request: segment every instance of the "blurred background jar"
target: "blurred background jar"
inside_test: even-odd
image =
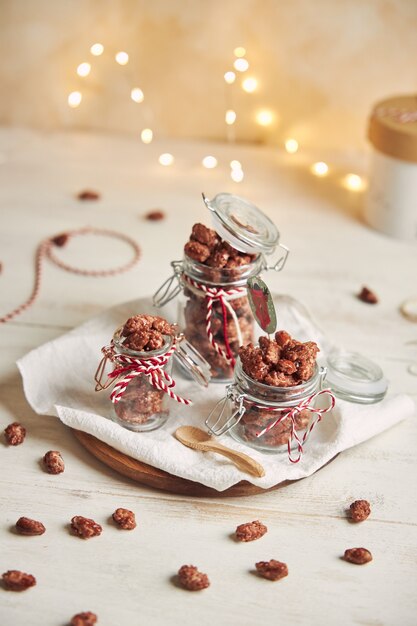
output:
[[[417,243],[417,94],[386,99],[376,104],[369,121],[368,136],[373,148],[371,159],[368,194],[365,209],[365,219],[375,229],[393,237]]]

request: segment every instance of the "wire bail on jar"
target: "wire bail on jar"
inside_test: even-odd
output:
[[[181,276],[183,272],[183,261],[172,261],[171,265],[173,269],[173,274],[167,279],[163,283],[158,289],[153,296],[153,302],[154,306],[159,308],[162,307],[176,297],[182,290]]]
[[[226,390],[226,396],[217,403],[210,413],[205,421],[208,431],[211,435],[220,436],[228,432],[238,425],[246,411],[245,402],[251,407],[260,408],[271,411],[271,415],[279,410],[282,414],[277,418],[273,418],[264,428],[256,432],[256,438],[261,437],[286,419],[290,419],[291,423],[290,436],[287,443],[288,457],[290,462],[297,463],[301,460],[304,450],[304,446],[317,423],[321,421],[322,415],[329,412],[334,408],[336,399],[330,388],[323,388],[323,383],[326,376],[326,368],[321,367],[319,375],[320,379],[320,389],[296,405],[283,412],[281,407],[267,406],[257,402],[255,398],[245,393],[239,393],[238,387],[235,383],[228,386]],[[304,432],[301,438],[297,434],[295,417],[305,409],[316,416]],[[330,402],[326,408],[315,408],[314,401],[321,396],[327,396]],[[298,456],[294,458],[292,452],[292,445],[294,441]],[[234,409],[229,416],[226,411],[231,404]]]

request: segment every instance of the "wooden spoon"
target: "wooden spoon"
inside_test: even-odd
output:
[[[175,436],[182,444],[195,450],[215,452],[224,455],[234,462],[239,469],[257,477],[261,477],[265,475],[265,470],[260,464],[250,457],[242,453],[226,447],[216,441],[206,432],[196,427],[190,426],[181,426],[175,432]]]

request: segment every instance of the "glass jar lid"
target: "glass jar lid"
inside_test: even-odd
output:
[[[207,387],[211,379],[211,374],[210,365],[191,343],[182,335],[180,335],[174,355],[179,364],[187,373],[191,374],[195,381],[202,386]]]
[[[212,200],[208,200],[203,193],[203,200],[212,213],[214,227],[217,233],[235,248],[242,252],[249,254],[272,254],[279,243],[279,232],[274,224],[263,212],[250,202],[233,194],[225,193],[219,193]]]
[[[340,398],[349,401],[364,404],[369,404],[378,402],[382,400],[387,392],[388,384],[381,368],[376,364],[367,358],[360,354],[352,352],[337,352],[329,355],[327,362],[327,371],[326,382],[331,388],[335,395]]]

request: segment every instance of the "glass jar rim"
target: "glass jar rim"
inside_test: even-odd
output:
[[[257,255],[250,263],[233,268],[215,268],[199,262],[184,254],[183,261],[183,271],[192,278],[210,285],[241,285],[246,284],[248,278],[257,275],[263,268],[265,264],[262,254]],[[207,279],[207,274],[215,272],[221,274],[222,280],[215,281]],[[235,277],[238,273],[238,278]]]
[[[177,338],[169,335],[163,335],[165,341],[162,347],[158,349],[154,350],[146,351],[136,351],[124,346],[122,340],[123,336],[122,334],[123,326],[119,326],[115,331],[113,335],[113,343],[117,351],[126,355],[139,358],[144,360],[148,359],[165,354],[172,346],[176,339]]]
[[[310,379],[297,385],[286,387],[280,387],[271,385],[267,385],[251,378],[243,369],[239,356],[236,361],[234,374],[236,387],[251,401],[262,404],[267,404],[271,406],[292,406],[313,393],[320,383],[320,378],[324,377],[325,371],[316,364],[313,375]],[[240,383],[244,383],[245,387],[244,389]]]

